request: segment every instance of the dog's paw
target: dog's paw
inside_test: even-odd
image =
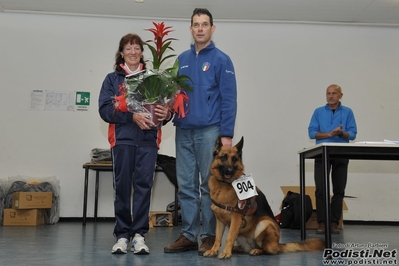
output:
[[[255,248],[251,250],[250,250],[249,254],[254,256],[261,255],[265,252],[261,249]]]
[[[223,252],[219,254],[218,258],[221,259],[228,259],[232,257],[232,253],[228,253],[224,251]]]
[[[210,250],[209,250],[205,252],[204,252],[203,256],[206,257],[213,257],[217,255],[218,253],[217,251],[213,251],[212,249]]]

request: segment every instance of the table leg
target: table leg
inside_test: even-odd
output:
[[[99,184],[99,170],[96,170],[96,175],[95,192],[95,198],[94,215],[94,220],[96,223],[97,219],[98,205],[98,200]]]
[[[82,226],[84,226],[86,225],[87,207],[87,203],[88,185],[88,181],[89,171],[88,167],[85,167],[85,173],[84,188],[84,192],[83,209],[83,217]]]
[[[304,155],[300,153],[300,187],[301,203],[301,207],[300,218],[301,224],[300,222],[301,236],[301,240],[305,240],[306,238],[306,224],[305,215],[306,211],[305,196],[305,162]]]
[[[332,244],[331,237],[331,226],[330,197],[330,193],[329,172],[329,158],[328,153],[327,146],[323,146],[322,159],[322,167],[324,171],[323,186],[325,198],[325,247],[327,248],[331,248]]]

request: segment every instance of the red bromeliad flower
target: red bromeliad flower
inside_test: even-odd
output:
[[[153,22],[155,28],[145,29],[147,31],[151,31],[154,35],[154,40],[146,40],[145,44],[151,51],[153,58],[152,65],[153,63],[153,69],[159,70],[162,63],[167,59],[176,56],[176,54],[166,55],[168,56],[163,57],[167,49],[174,51],[174,49],[170,46],[173,40],[178,40],[174,38],[168,38],[164,40],[164,37],[174,30],[172,30],[172,26],[165,26],[164,22],[159,23]],[[152,42],[155,44],[155,47],[149,44]]]

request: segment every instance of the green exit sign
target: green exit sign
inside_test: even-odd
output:
[[[76,100],[75,104],[77,105],[81,105],[88,106],[90,105],[90,92],[76,92]]]

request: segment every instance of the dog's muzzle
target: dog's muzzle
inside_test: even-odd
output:
[[[221,175],[224,178],[222,179],[228,180],[233,176],[235,171],[234,168],[235,167],[229,166],[220,166],[219,169],[219,171]]]

